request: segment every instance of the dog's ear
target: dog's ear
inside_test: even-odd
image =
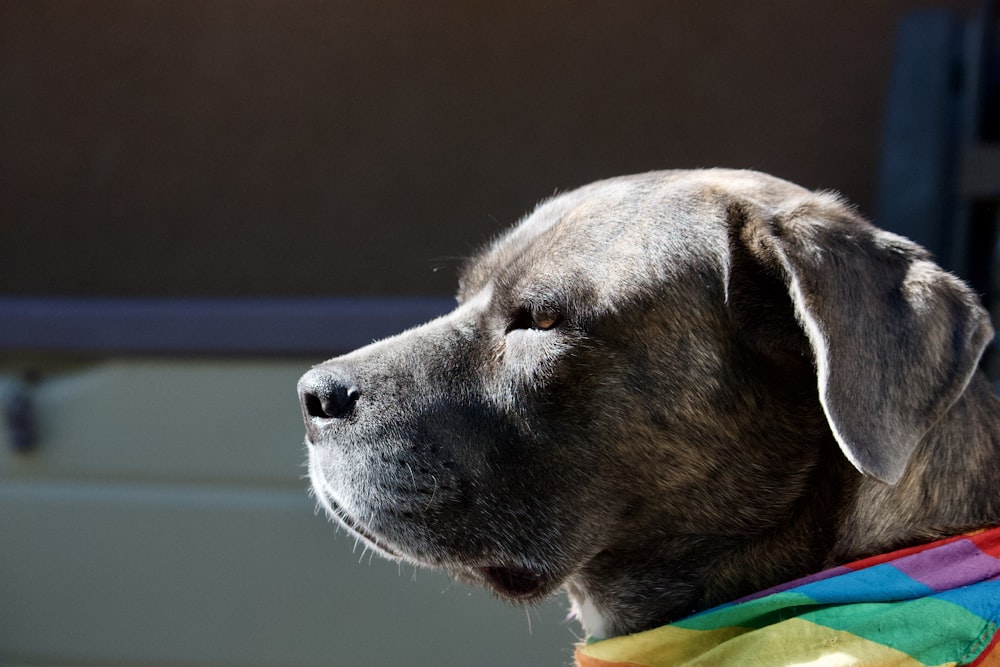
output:
[[[755,205],[737,204],[730,207],[731,239],[739,254],[755,263],[757,272],[787,290],[798,326],[803,330],[814,359],[820,400],[833,433],[845,455],[861,472],[888,483],[898,483],[917,444],[965,389],[992,334],[989,317],[967,285],[932,262],[927,252],[909,240],[873,227],[833,195],[817,194],[792,203],[783,211],[763,211]]]

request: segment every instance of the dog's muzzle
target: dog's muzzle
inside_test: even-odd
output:
[[[304,419],[310,440],[315,440],[318,430],[336,420],[341,420],[350,416],[362,394],[354,379],[353,373],[345,366],[315,367],[302,376],[298,384],[298,391]]]

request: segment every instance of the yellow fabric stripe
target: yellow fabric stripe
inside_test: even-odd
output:
[[[712,630],[690,630],[669,626],[634,635],[614,638],[577,648],[577,662],[580,667],[887,667],[925,667],[922,663],[897,650],[848,633],[794,618],[758,630],[727,628]],[[956,663],[950,662],[936,667],[953,667]]]

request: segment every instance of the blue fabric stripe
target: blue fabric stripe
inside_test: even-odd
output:
[[[935,594],[933,597],[953,603],[985,619],[992,620],[1000,618],[1000,581],[993,580],[979,583],[972,586],[966,586]]]
[[[804,595],[821,604],[889,601],[914,599],[933,595],[935,591],[929,587],[913,579],[890,564],[881,564],[844,575],[803,585],[792,590],[797,593]]]

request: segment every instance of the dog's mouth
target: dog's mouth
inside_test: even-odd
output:
[[[328,515],[383,556],[395,560],[406,560],[419,565],[445,569],[466,582],[487,586],[500,596],[511,600],[525,602],[539,599],[550,593],[558,580],[546,574],[545,569],[517,562],[508,561],[506,557],[494,560],[481,551],[470,558],[467,551],[444,549],[440,544],[430,551],[423,549],[412,550],[405,547],[393,546],[337,502],[322,477],[313,477],[313,488],[320,505],[327,510]]]
[[[499,595],[512,600],[525,601],[539,598],[546,594],[550,588],[548,578],[539,571],[524,567],[514,566],[481,566],[472,568],[473,572]],[[390,558],[401,560],[407,558],[377,537],[362,524],[355,520],[336,503],[330,502],[331,509],[338,520],[347,528],[377,550]]]
[[[361,538],[371,546],[388,557],[393,559],[400,560],[405,557],[389,546],[375,535],[362,524],[354,519],[338,504],[335,501],[328,499],[328,506],[332,514],[339,520],[342,525]]]
[[[514,600],[523,601],[539,598],[549,591],[549,580],[540,572],[526,567],[510,566],[482,566],[473,568],[474,572],[490,587],[503,597]],[[366,527],[355,520],[338,505],[331,503],[335,515],[344,526],[367,542],[371,546],[391,558],[399,560],[407,558],[370,532]]]
[[[517,600],[527,600],[538,597],[548,590],[548,581],[544,575],[537,571],[521,567],[486,566],[474,569],[486,582],[502,596]]]
[[[524,567],[514,566],[479,566],[472,569],[484,582],[501,596],[512,600],[527,601],[542,597],[549,591],[550,583],[547,577],[539,571]],[[331,509],[338,520],[346,527],[378,551],[391,558],[401,560],[406,557],[377,537],[362,524],[355,520],[336,503],[331,502]]]

